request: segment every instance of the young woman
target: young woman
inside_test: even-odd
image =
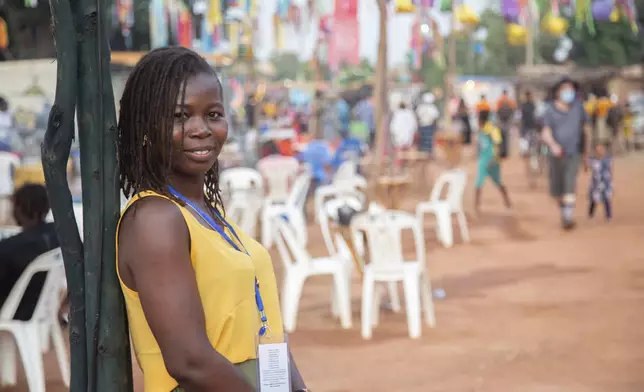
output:
[[[258,344],[284,341],[276,281],[270,256],[262,246],[225,219],[218,181],[218,156],[228,134],[220,81],[206,61],[193,51],[178,47],[155,49],[141,59],[129,77],[121,101],[118,142],[121,188],[132,199],[122,214],[117,233],[117,269],[127,308],[129,325],[135,352],[144,375],[145,391],[156,392],[171,391],[202,392],[255,391]],[[291,361],[293,391],[307,391],[297,369]]]

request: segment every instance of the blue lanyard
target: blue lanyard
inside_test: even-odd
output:
[[[239,244],[232,240],[221,225],[216,222],[211,215],[206,213],[192,202],[178,192],[173,187],[169,186],[168,189],[173,195],[187,204],[191,208],[214,230],[218,233],[236,250],[244,253],[250,256],[239,237],[232,226],[227,222],[216,208],[213,208],[214,212],[217,217],[233,235]],[[259,287],[259,282],[256,276],[255,278],[255,298],[257,307],[260,315],[261,325],[259,331],[259,336],[264,336],[268,330],[268,322],[264,306]]]

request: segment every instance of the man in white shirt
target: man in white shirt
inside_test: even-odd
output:
[[[436,101],[432,93],[426,93],[422,95],[422,101],[417,107],[416,112],[418,119],[419,131],[420,135],[419,150],[431,153],[433,144],[433,136],[435,132],[437,122],[440,116],[440,113],[434,102]]]

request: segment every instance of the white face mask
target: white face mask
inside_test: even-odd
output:
[[[575,95],[576,97],[575,91],[572,89],[565,89],[561,91],[560,90],[559,97],[563,102],[568,103],[572,103],[575,99]]]

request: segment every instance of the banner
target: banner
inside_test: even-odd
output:
[[[358,0],[336,0],[332,24],[330,29],[331,33],[329,47],[328,59],[330,68],[334,71],[338,70],[342,64],[358,65],[360,61],[359,52],[359,26],[357,16],[358,4]]]

